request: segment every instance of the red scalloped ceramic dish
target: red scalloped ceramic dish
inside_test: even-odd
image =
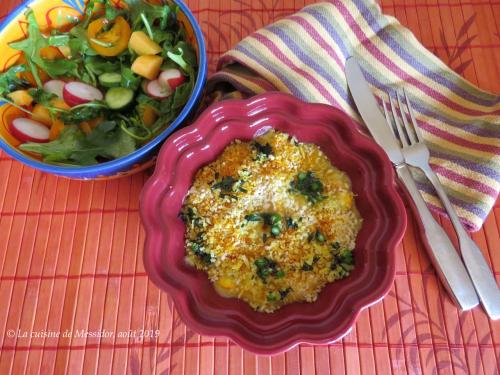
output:
[[[304,103],[288,95],[270,92],[244,101],[228,101],[213,105],[202,114],[194,124],[175,133],[162,147],[154,174],[144,188],[141,200],[141,213],[146,232],[144,259],[146,269],[152,281],[171,296],[181,317],[190,328],[202,334],[228,337],[246,349],[261,354],[274,354],[288,349],[299,343],[328,343],[339,339],[348,333],[361,310],[383,298],[393,283],[395,271],[395,249],[402,237],[406,224],[406,215],[402,201],[395,188],[393,169],[384,152],[369,138],[357,130],[357,126],[346,114],[330,106]],[[349,277],[326,286],[315,303],[296,303],[288,305],[271,314],[256,312],[241,300],[224,298],[218,295],[205,274],[186,264],[184,244],[184,224],[178,215],[197,170],[215,159],[234,139],[249,140],[269,127],[293,135],[300,141],[317,144],[336,166],[347,173],[351,179],[357,207],[363,219],[363,226],[357,237],[355,252],[355,268]]]

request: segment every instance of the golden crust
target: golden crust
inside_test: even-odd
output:
[[[332,166],[329,160],[316,145],[300,143],[286,134],[271,131],[255,140],[261,145],[270,144],[273,153],[269,155],[259,152],[254,143],[236,141],[226,147],[217,160],[199,170],[185,201],[183,212],[187,223],[186,240],[186,256],[189,263],[206,272],[221,295],[241,298],[260,311],[271,312],[288,303],[302,301],[314,301],[325,284],[348,275],[353,266],[348,264],[362,220],[356,208],[349,178],[345,173]],[[290,184],[300,172],[310,172],[321,181],[323,199],[313,204],[306,196],[292,189]],[[263,258],[269,259],[276,264],[268,276],[260,274],[255,261]],[[275,236],[270,232],[271,225],[258,216],[279,214],[279,234]],[[248,220],[251,214],[257,215],[256,221]]]

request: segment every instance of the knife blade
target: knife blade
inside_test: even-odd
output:
[[[380,111],[379,106],[369,87],[367,82],[361,69],[354,57],[349,57],[346,62],[345,69],[349,89],[359,112],[365,124],[368,128],[372,136],[376,141],[384,150],[393,164],[398,165],[404,162],[404,157],[399,145],[388,127],[385,117]]]
[[[392,133],[368,84],[360,66],[353,56],[346,60],[345,71],[348,86],[357,108],[364,122],[374,139],[384,150],[395,167],[398,177],[403,183],[421,219],[425,239],[427,243],[426,249],[429,255],[438,275],[452,298],[463,311],[471,309],[479,304],[479,300],[467,271],[452,243],[444,230],[434,219],[421,195],[409,170],[398,142]]]

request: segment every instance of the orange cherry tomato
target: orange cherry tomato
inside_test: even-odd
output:
[[[131,29],[128,23],[123,17],[119,16],[115,20],[111,28],[107,31],[102,31],[108,22],[105,18],[100,18],[90,23],[87,32],[87,37],[92,48],[98,53],[103,56],[110,57],[118,55],[127,49],[131,33]]]

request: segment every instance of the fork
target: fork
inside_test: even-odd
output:
[[[387,109],[386,101],[383,101],[383,107],[386,120],[393,133],[400,141],[402,145],[402,150],[406,163],[422,170],[435,189],[450,218],[458,238],[461,254],[470,277],[486,312],[491,319],[495,320],[500,318],[500,291],[492,272],[481,251],[465,230],[460,221],[437,176],[429,165],[429,150],[425,143],[414,114],[413,108],[405,91],[403,89],[406,108],[406,112],[400,94],[396,90],[396,97],[399,110],[399,115],[393,97],[389,94],[389,100],[393,121]],[[394,121],[396,131],[394,131]]]

